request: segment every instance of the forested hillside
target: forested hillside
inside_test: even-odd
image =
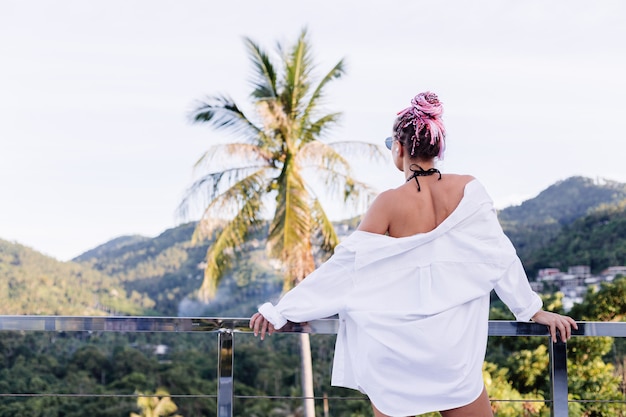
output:
[[[147,314],[151,312],[152,302],[136,293],[127,293],[116,279],[85,266],[72,262],[61,262],[21,245],[0,239],[0,310],[0,314],[100,315],[116,312],[120,314]]]
[[[590,213],[595,209],[603,205],[612,205],[617,204],[626,199],[626,184],[609,180],[596,180],[589,178],[576,176],[557,182],[540,193],[534,198],[525,201],[519,205],[506,208],[499,212],[500,222],[521,225],[557,223],[561,225],[566,225],[583,216]]]
[[[520,257],[531,274],[535,272],[537,268],[545,267],[563,257],[564,253],[560,252],[561,245],[553,246],[558,235],[564,231],[564,227],[579,228],[580,224],[573,227],[572,223],[597,211],[612,207],[617,207],[619,212],[624,210],[623,202],[626,201],[626,184],[607,180],[595,180],[583,177],[572,177],[556,183],[540,193],[537,197],[528,200],[517,206],[508,207],[498,212],[498,217],[506,234],[510,237],[516,248]],[[605,231],[605,237],[619,240],[625,236],[617,231],[612,235],[612,227],[607,227]],[[545,249],[549,249],[550,255],[543,253]],[[598,265],[604,262],[594,260]],[[585,263],[577,261],[575,265]],[[586,233],[582,231],[573,233]]]
[[[236,266],[225,276],[214,301],[207,305],[196,301],[193,295],[202,282],[205,256],[211,241],[192,246],[191,239],[196,223],[189,223],[165,231],[160,235],[152,239],[135,236],[122,237],[106,243],[77,257],[74,261],[107,274],[120,281],[127,291],[139,293],[155,301],[155,309],[162,315],[174,316],[178,315],[185,316],[209,315],[214,316],[243,316],[251,314],[261,300],[278,296],[281,290],[281,278],[276,269],[271,266],[260,239],[252,239],[236,254]]]
[[[525,266],[529,273],[534,275],[539,268],[556,267],[566,271],[568,266],[579,265],[589,265],[592,272],[598,274],[609,266],[619,266],[626,265],[626,205],[622,204],[600,209],[569,224],[563,226],[559,233],[543,247],[535,249],[525,255]]]
[[[147,238],[139,236],[125,236],[110,241],[77,257],[74,261],[108,275],[119,281],[127,291],[134,291],[154,300],[156,310],[163,315],[176,315],[179,303],[187,294],[191,293],[198,287],[202,272],[199,268],[206,251],[206,246],[193,247],[190,242],[194,224],[186,224],[166,231],[154,238]]]

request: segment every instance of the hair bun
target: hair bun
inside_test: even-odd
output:
[[[436,94],[428,91],[417,94],[411,101],[411,106],[404,109],[398,112],[398,121],[396,129],[398,136],[401,131],[411,125],[415,128],[411,135],[412,145],[410,155],[413,156],[416,148],[420,141],[420,136],[422,129],[427,129],[430,138],[429,142],[431,146],[439,145],[438,158],[442,158],[445,146],[445,137],[446,133],[441,116],[443,112],[443,107]]]
[[[443,112],[443,108],[436,94],[431,92],[424,92],[417,95],[411,100],[411,104],[412,104],[415,110],[425,116],[432,118],[439,118]]]

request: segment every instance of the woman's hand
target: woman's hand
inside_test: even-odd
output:
[[[258,337],[259,331],[261,336],[261,340],[263,340],[266,334],[271,335],[275,330],[274,326],[260,313],[256,313],[251,317],[249,327],[254,330],[254,335]]]
[[[562,341],[565,342],[571,338],[571,328],[578,329],[576,322],[571,317],[549,312],[540,309],[532,318],[534,322],[548,326],[553,343],[557,341],[556,329],[558,329],[560,333]]]

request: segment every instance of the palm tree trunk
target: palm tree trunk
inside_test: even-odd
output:
[[[314,400],[313,377],[311,351],[309,333],[301,333],[300,336],[301,359],[302,375],[302,381],[303,397],[305,397],[303,401],[304,415],[306,417],[315,417],[315,404]]]

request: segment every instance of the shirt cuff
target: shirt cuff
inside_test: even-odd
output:
[[[539,296],[535,294],[534,300],[527,308],[520,312],[515,315],[517,321],[530,321],[534,314],[538,312],[543,306],[543,302]]]
[[[283,327],[287,323],[287,319],[280,314],[274,305],[268,302],[260,306],[258,310],[274,327],[275,329],[279,329]]]

